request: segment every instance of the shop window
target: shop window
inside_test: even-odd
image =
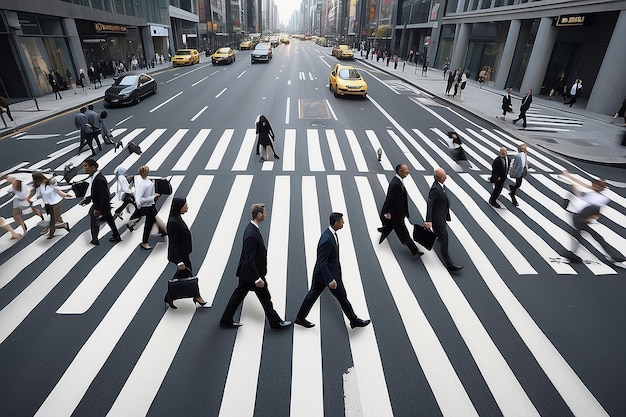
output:
[[[53,35],[60,36],[64,35],[61,23],[59,19],[55,18],[42,17],[38,17],[38,18],[41,29],[42,35]]]

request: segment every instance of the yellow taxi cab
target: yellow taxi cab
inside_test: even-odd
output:
[[[173,66],[182,65],[192,65],[200,62],[200,56],[199,52],[195,49],[181,49],[176,51],[176,54],[172,58],[172,62]]]
[[[253,48],[253,44],[252,40],[247,39],[241,41],[239,47],[240,50],[249,50]]]
[[[335,46],[332,51],[332,55],[336,56],[339,59],[345,58],[349,59],[353,59],[354,55],[352,50],[349,45],[338,45],[340,46]]]
[[[235,62],[235,52],[232,48],[228,47],[223,47],[216,50],[211,56],[212,64],[216,65],[220,63],[226,63],[230,64]]]
[[[354,95],[366,97],[368,89],[367,84],[356,68],[349,66],[337,64],[330,73],[329,80],[329,87],[335,97],[347,95]]]

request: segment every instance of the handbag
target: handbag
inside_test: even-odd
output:
[[[169,300],[173,300],[185,298],[193,298],[199,296],[198,278],[193,276],[190,270],[188,268],[183,271],[177,270],[173,278],[168,281],[168,288],[167,297]],[[183,274],[188,276],[182,277]]]
[[[437,235],[432,231],[420,225],[414,224],[413,236],[413,240],[415,241],[425,248],[430,251],[433,247],[437,239]]]
[[[135,143],[131,141],[131,142],[128,143],[127,147],[130,153],[135,153],[139,155],[143,152],[142,151],[140,147]]]
[[[162,195],[168,195],[172,194],[172,186],[170,182],[170,179],[166,178],[156,178],[155,180],[154,178],[155,186],[155,192]]]
[[[80,181],[82,182],[73,183],[72,186],[72,190],[74,193],[76,197],[84,197],[86,194],[89,187],[90,183],[86,181]]]

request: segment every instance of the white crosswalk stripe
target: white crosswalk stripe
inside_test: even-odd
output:
[[[292,268],[302,268],[310,284],[318,237],[331,210],[344,212],[347,223],[339,235],[344,279],[350,300],[360,317],[373,319],[371,326],[353,331],[344,317],[341,343],[349,353],[353,367],[343,371],[347,416],[359,409],[362,416],[394,416],[393,367],[384,359],[385,323],[376,321],[379,298],[372,293],[372,274],[386,289],[392,304],[384,307],[396,313],[406,333],[407,360],[415,360],[442,416],[479,415],[472,392],[451,347],[414,286],[415,274],[432,284],[440,311],[447,316],[484,384],[482,394],[491,397],[502,415],[539,415],[539,407],[527,382],[509,362],[510,350],[503,349],[482,322],[482,313],[442,264],[434,250],[411,262],[394,250],[399,245],[395,236],[378,244],[379,209],[396,161],[408,161],[413,171],[405,181],[415,224],[425,217],[426,193],[432,182],[432,169],[440,165],[454,172],[445,184],[453,196],[452,217],[448,230],[468,261],[464,267],[478,275],[503,314],[501,325],[518,335],[555,393],[574,415],[607,415],[606,411],[505,283],[500,267],[521,278],[532,276],[542,279],[586,273],[611,277],[620,272],[602,259],[603,252],[591,241],[578,252],[586,262],[572,266],[560,255],[572,241],[571,215],[559,205],[567,187],[557,173],[563,167],[536,148],[528,155],[533,169],[520,190],[520,208],[495,210],[486,203],[492,188],[486,180],[499,146],[515,149],[517,142],[498,131],[467,130],[464,146],[473,168],[458,167],[441,142],[445,134],[438,129],[411,128],[411,134],[386,128],[381,131],[288,129],[276,140],[281,159],[258,164],[253,151],[257,139],[253,129],[230,129],[220,132],[209,129],[152,130],[136,129],[118,138],[136,141],[144,151],[142,155],[117,154],[110,150],[97,157],[107,174],[115,166],[150,165],[158,175],[172,175],[173,190],[186,189],[190,210],[185,219],[192,230],[200,230],[202,212],[207,206],[219,211],[219,221],[202,245],[194,246],[194,255],[203,261],[197,270],[201,291],[209,306],[229,295],[233,285],[228,261],[239,255],[234,252],[255,184],[258,172],[273,171],[273,195],[268,198],[269,226],[261,232],[266,236],[274,307],[287,320],[302,300],[290,298],[295,286],[302,297],[307,289],[291,275]],[[77,267],[95,248],[88,245],[90,231],[73,231],[50,241],[26,238],[16,242],[0,235],[0,296],[8,287],[17,294],[0,309],[0,346],[13,343],[11,337],[28,318],[41,315],[41,306],[60,284],[73,287],[51,311],[60,321],[79,316],[97,320],[88,338],[72,349],[77,354],[58,371],[46,397],[37,408],[37,416],[71,416],[104,370],[113,366],[108,359],[125,342],[135,316],[157,303],[165,290],[160,279],[170,273],[165,244],[158,243],[140,264],[129,266],[128,261],[141,236],[124,232],[123,241],[110,247],[97,247],[103,255],[87,270]],[[133,358],[108,408],[108,416],[147,415],[165,383],[169,383],[171,368],[188,339],[193,320],[219,320],[219,311],[205,316],[182,299],[177,310],[166,310],[149,331],[137,357]],[[246,324],[235,333],[218,407],[219,415],[255,416],[267,334],[262,310],[254,296],[248,296],[241,310],[241,320]],[[294,328],[290,351],[291,375],[282,375],[289,387],[289,412],[293,417],[331,415],[324,389],[328,343],[323,337],[328,329],[338,324],[324,319],[329,306],[317,302],[307,318],[318,325],[312,329]],[[603,211],[607,220],[621,227],[626,223],[626,199],[611,190],[612,206]],[[95,307],[122,269],[131,276],[104,312]],[[26,268],[51,247],[59,252],[57,259],[23,282]],[[65,203],[63,217],[71,223],[85,225],[88,208]],[[623,235],[600,223],[594,226],[617,250],[626,246]],[[219,171],[233,172],[232,176],[218,179],[229,186],[224,206],[214,204]],[[172,198],[165,198],[158,213],[163,218],[169,210]],[[191,165],[200,167],[201,176],[184,174]],[[48,160],[62,167],[67,153]],[[9,201],[10,195],[3,183],[0,202]],[[23,245],[19,252],[3,256],[13,245]],[[32,228],[38,219],[29,218],[26,223]],[[377,149],[384,151],[380,163],[377,159]],[[296,166],[306,173],[295,177]],[[109,232],[105,225],[99,236]]]

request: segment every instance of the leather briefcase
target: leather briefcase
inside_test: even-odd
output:
[[[433,247],[437,239],[437,235],[432,231],[420,225],[414,224],[413,236],[413,240],[415,241],[425,248],[430,251]]]
[[[72,190],[74,193],[76,197],[84,197],[86,194],[90,184],[86,181],[82,181],[80,182],[74,183],[70,186],[72,186]]]
[[[199,297],[198,277],[191,276],[191,270],[187,269],[183,271],[177,271],[173,278],[168,281],[168,289],[167,298],[170,300],[175,300],[185,298],[190,298]]]
[[[161,195],[168,195],[172,194],[172,186],[170,182],[170,179],[164,178],[156,178],[155,180],[154,178],[155,188],[155,192]]]

